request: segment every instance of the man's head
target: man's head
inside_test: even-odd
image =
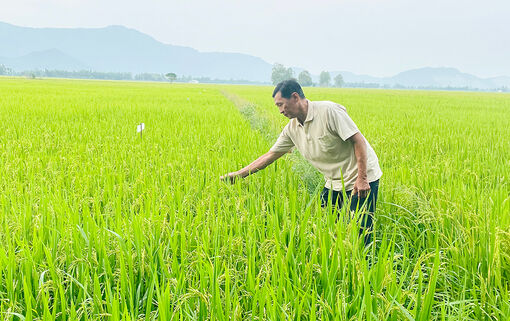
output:
[[[272,97],[274,98],[279,91],[281,93],[281,97],[284,98],[289,99],[294,92],[298,94],[300,98],[304,99],[306,97],[305,96],[301,87],[298,82],[294,79],[290,79],[281,82],[277,84],[273,92]]]
[[[293,79],[289,79],[278,83],[273,92],[272,96],[274,100],[275,104],[279,109],[280,113],[289,118],[290,119],[297,117],[302,113],[302,100],[306,99],[301,87],[297,81]]]

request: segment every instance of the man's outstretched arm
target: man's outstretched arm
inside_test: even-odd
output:
[[[258,158],[247,166],[235,172],[229,173],[220,177],[223,180],[227,180],[233,182],[238,178],[243,178],[258,171],[263,169],[285,154],[285,152],[275,152],[269,151]]]

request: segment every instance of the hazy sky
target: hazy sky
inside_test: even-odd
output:
[[[324,70],[344,70],[378,76],[389,76],[408,69],[428,66],[435,67],[452,67],[483,77],[510,75],[510,1],[506,0],[336,0],[317,0],[313,1],[295,0],[243,0],[56,0],[0,0],[0,21],[22,26],[39,27],[102,27],[110,25],[122,25],[139,30],[164,43],[187,46],[203,51],[239,52],[258,56],[270,63],[280,62],[288,66],[300,66],[314,73]]]

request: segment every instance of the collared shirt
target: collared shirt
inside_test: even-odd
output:
[[[345,187],[346,192],[352,190],[358,175],[357,162],[352,141],[347,141],[350,137],[360,131],[349,116],[344,106],[328,101],[308,101],[308,112],[304,123],[300,124],[297,118],[292,118],[282,131],[278,139],[270,150],[274,152],[288,152],[294,147],[318,170],[324,175],[326,182],[325,187],[333,190],[340,191]],[[378,180],[382,175],[377,156],[369,143],[365,139],[367,150],[367,177],[369,183]]]

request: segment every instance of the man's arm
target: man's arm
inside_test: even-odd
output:
[[[354,148],[355,156],[357,160],[358,175],[353,189],[352,194],[356,195],[360,198],[368,197],[367,196],[370,190],[370,186],[367,177],[367,153],[366,142],[364,137],[360,132],[358,132],[351,136],[348,140],[352,141]]]
[[[224,180],[228,180],[232,183],[238,178],[243,178],[258,171],[263,169],[285,154],[287,152],[275,152],[269,151],[258,158],[247,166],[238,171],[229,173],[220,177],[220,179]]]

